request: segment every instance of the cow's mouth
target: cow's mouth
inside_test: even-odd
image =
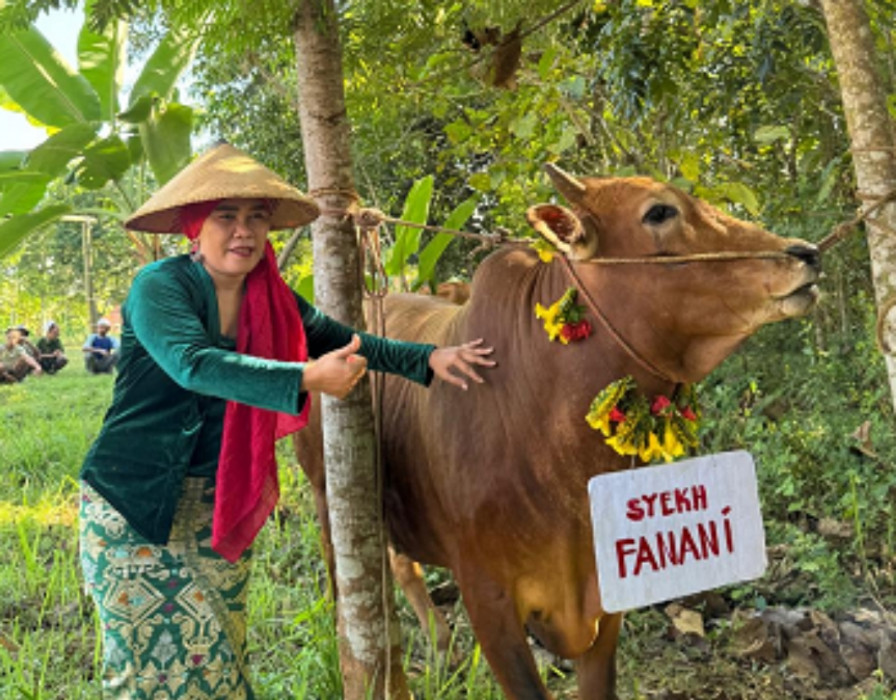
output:
[[[808,312],[817,302],[820,296],[820,290],[815,282],[809,282],[797,288],[788,294],[779,299],[784,314],[788,317],[800,316]]]

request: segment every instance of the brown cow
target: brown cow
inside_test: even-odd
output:
[[[810,243],[783,238],[724,214],[672,186],[644,178],[573,178],[549,165],[554,184],[576,211],[545,204],[528,210],[530,224],[567,256],[572,272],[558,258],[546,264],[528,247],[504,247],[491,255],[476,269],[469,301],[461,307],[418,294],[386,297],[387,336],[448,345],[483,336],[494,347],[498,366],[486,373],[486,384],[464,393],[439,383],[427,389],[389,377],[385,383],[383,419],[384,504],[390,536],[396,549],[417,561],[449,568],[457,581],[476,636],[506,696],[518,700],[550,699],[527,643],[527,629],[553,654],[575,660],[580,699],[615,699],[615,652],[622,614],[606,614],[600,605],[586,482],[595,474],[632,467],[632,458],[618,456],[584,420],[593,397],[610,383],[630,374],[647,396],[670,395],[676,384],[699,381],[763,324],[803,315],[817,299],[818,252]],[[550,341],[532,308],[554,302],[573,284],[594,302],[587,314],[595,334],[567,345]],[[319,449],[302,449],[313,436],[309,427],[299,445],[299,459],[318,488],[322,487]],[[594,263],[621,259],[640,261],[623,264]]]

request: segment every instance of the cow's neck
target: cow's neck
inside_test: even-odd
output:
[[[565,291],[571,286],[577,289],[579,303],[586,308],[586,315],[595,335],[581,342],[595,341],[601,344],[601,355],[617,366],[614,373],[619,376],[632,375],[644,392],[651,394],[667,394],[683,381],[678,362],[681,351],[675,339],[655,333],[655,325],[649,317],[649,305],[645,308],[645,299],[638,299],[636,304],[631,305],[632,295],[621,295],[619,285],[599,267],[589,265],[583,266],[560,259],[545,271],[545,285]]]
[[[538,370],[553,379],[552,385],[566,392],[582,390],[592,396],[609,383],[626,375],[632,375],[646,394],[670,394],[678,381],[663,370],[660,364],[655,371],[634,359],[631,352],[622,348],[618,339],[590,313],[586,314],[594,330],[592,337],[564,345],[559,342],[549,342],[541,320],[535,317],[536,302],[546,307],[558,300],[571,285],[570,280],[559,263],[543,264],[529,251],[516,250],[492,256],[482,266],[494,267],[474,280],[473,295],[464,312],[472,326],[465,331],[480,334],[488,340],[494,332],[498,314],[514,319],[506,331],[509,335],[505,352],[512,352],[514,357],[500,357],[500,364],[520,362],[519,372],[528,375]],[[599,285],[593,292],[596,304],[611,307],[604,312],[608,321],[638,355],[652,340],[626,322],[626,309],[619,317],[612,307],[612,286]],[[665,348],[665,352],[674,352],[674,348]]]
[[[562,264],[553,265],[565,274],[552,273],[559,278],[558,286],[573,285],[580,289],[580,298],[588,296],[590,302],[589,317],[595,327],[616,340],[617,344],[640,367],[643,380],[650,383],[693,383],[705,377],[736,348],[748,332],[722,337],[687,334],[678,321],[678,315],[667,299],[656,299],[640,293],[645,275],[651,275],[650,269],[582,263]]]

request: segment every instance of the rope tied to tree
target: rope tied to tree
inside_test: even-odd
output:
[[[841,223],[834,227],[831,233],[818,244],[819,250],[823,253],[841,242],[862,223],[887,203],[896,200],[896,187],[883,195],[876,195],[869,193],[857,192],[857,196],[864,202],[873,199],[874,203],[862,211],[859,215],[848,221]],[[894,233],[891,229],[881,222],[872,219],[869,223],[879,227],[889,233]]]

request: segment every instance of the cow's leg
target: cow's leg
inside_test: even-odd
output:
[[[600,619],[597,637],[588,651],[576,660],[577,679],[580,698],[591,700],[616,700],[616,665],[615,661],[616,649],[622,621],[622,613],[606,614]]]
[[[411,605],[422,628],[429,639],[431,619],[435,634],[436,648],[445,662],[452,662],[456,660],[448,656],[451,640],[451,631],[445,618],[433,602],[426,587],[422,570],[419,564],[404,554],[398,553],[390,545],[389,550],[390,564],[394,577]]]
[[[535,661],[529,646],[524,627],[518,618],[512,597],[492,581],[484,578],[476,572],[464,572],[457,570],[456,575],[474,633],[490,665],[508,700],[551,700],[552,697],[540,678]]]

